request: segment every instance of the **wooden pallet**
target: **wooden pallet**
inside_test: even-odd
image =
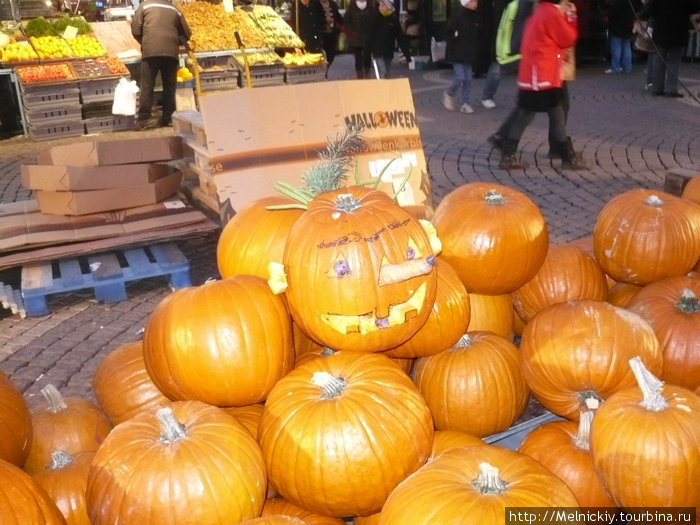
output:
[[[168,274],[171,287],[175,289],[191,285],[190,263],[174,242],[172,242],[85,256],[33,263],[22,266],[21,291],[27,316],[37,316],[49,314],[47,295],[89,288],[93,288],[97,300],[103,302],[118,302],[127,298],[125,283],[129,281]]]

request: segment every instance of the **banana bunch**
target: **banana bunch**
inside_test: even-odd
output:
[[[288,53],[281,59],[286,66],[291,67],[308,66],[321,64],[324,60],[323,54],[319,53]]]

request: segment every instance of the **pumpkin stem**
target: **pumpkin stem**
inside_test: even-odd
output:
[[[662,199],[658,196],[654,194],[652,194],[645,200],[645,204],[652,206],[661,206],[664,204],[663,203]]]
[[[68,465],[72,463],[74,460],[73,456],[62,450],[54,450],[51,455],[51,462],[47,469],[56,470],[64,468]]]
[[[590,429],[594,413],[590,409],[582,412],[580,416],[578,430],[574,440],[575,446],[579,449],[590,451]]]
[[[350,212],[360,207],[360,204],[352,193],[345,193],[343,194],[337,194],[336,209],[346,212]]]
[[[507,490],[508,483],[499,478],[499,469],[485,462],[481,462],[478,467],[478,477],[471,481],[472,486],[482,494],[488,495],[501,494]]]
[[[311,379],[312,383],[320,387],[322,391],[321,398],[324,399],[330,399],[341,395],[344,389],[347,385],[347,381],[341,378],[334,376],[328,372],[323,371],[319,371],[314,373]]]
[[[49,384],[42,388],[40,392],[44,397],[48,405],[48,412],[55,414],[67,409],[68,407],[63,397],[57,388],[53,384]]]
[[[647,410],[657,412],[665,410],[669,405],[667,401],[664,397],[661,392],[664,382],[655,377],[644,365],[640,357],[638,356],[628,360],[640,388],[643,394],[643,399],[639,404]]]
[[[697,297],[694,292],[686,288],[685,287],[682,291],[680,300],[674,305],[682,311],[682,312],[687,314],[695,312],[700,311],[700,305]]]
[[[453,344],[453,349],[461,349],[469,347],[473,342],[473,340],[469,334],[465,333],[460,338],[454,346]]]
[[[184,425],[178,421],[171,407],[163,407],[156,412],[156,416],[159,421],[161,429],[161,434],[159,438],[160,442],[174,443],[186,437],[187,433]]]
[[[582,408],[593,409],[597,408],[604,400],[595,392],[591,390],[587,390],[585,391],[581,391],[578,395],[580,403],[582,406]]]
[[[495,189],[491,189],[486,192],[485,198],[485,202],[490,205],[498,205],[503,204],[507,201],[499,191]]]

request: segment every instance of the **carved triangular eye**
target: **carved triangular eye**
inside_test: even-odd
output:
[[[344,277],[349,275],[352,273],[348,262],[343,253],[340,253],[335,259],[332,266],[326,273],[327,277]]]
[[[410,260],[421,258],[423,255],[418,247],[417,243],[410,237],[408,239],[408,244],[406,256],[407,259]]]

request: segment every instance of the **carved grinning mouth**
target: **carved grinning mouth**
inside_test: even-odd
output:
[[[344,334],[357,333],[365,334],[399,325],[414,317],[420,313],[424,305],[427,289],[427,283],[423,283],[418,288],[405,302],[398,304],[389,306],[389,316],[378,319],[373,312],[361,315],[351,315],[325,314],[321,316],[323,322],[337,331]]]

